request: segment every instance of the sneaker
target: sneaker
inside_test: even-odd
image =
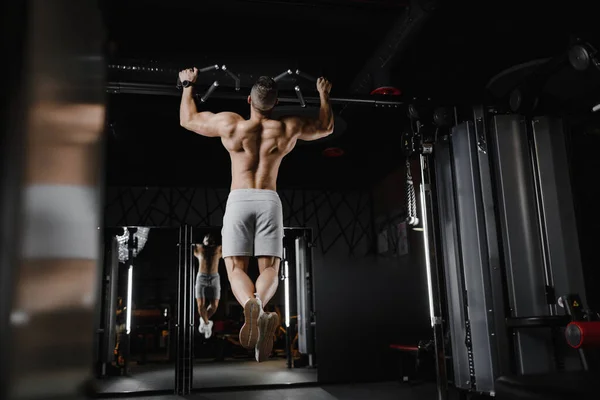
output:
[[[255,295],[256,301],[257,301],[260,308],[259,319],[264,313],[262,301],[259,297],[258,293],[255,293]]]
[[[206,326],[202,317],[200,317],[200,321],[199,328],[198,328],[200,333],[203,334],[205,331],[205,326]]]
[[[205,338],[208,339],[211,337],[212,333],[213,321],[209,320],[208,323],[207,325],[206,323],[204,330]]]
[[[259,335],[255,350],[255,357],[257,362],[262,362],[267,360],[270,356],[272,352],[275,333],[278,328],[280,323],[278,314],[274,312],[263,313],[259,321]]]
[[[258,328],[258,319],[260,315],[261,308],[259,303],[256,298],[251,298],[244,304],[244,312],[245,322],[240,331],[239,336],[240,344],[244,347],[248,349],[255,347],[257,342],[259,333]]]

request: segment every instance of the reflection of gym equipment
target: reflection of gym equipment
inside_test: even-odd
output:
[[[150,228],[146,227],[122,227],[108,230],[107,246],[102,284],[102,312],[99,319],[97,332],[98,336],[97,371],[99,376],[118,374],[122,375],[127,374],[132,352],[132,345],[144,350],[144,346],[138,346],[138,334],[146,335],[141,332],[134,332],[136,327],[131,324],[136,313],[132,308],[134,260],[142,251],[147,241]],[[127,287],[127,293],[122,299],[122,304],[118,307],[120,265],[124,265],[128,271],[125,283]],[[161,334],[159,339],[168,345],[168,338]],[[163,318],[162,310],[156,312]],[[136,335],[132,343],[132,332]],[[138,314],[142,317],[143,312],[138,310]],[[123,323],[117,323],[117,318]]]
[[[289,229],[284,240],[284,258],[282,262],[281,275],[284,286],[285,307],[284,314],[284,327],[286,335],[286,355],[288,368],[303,366],[316,367],[315,338],[316,320],[314,310],[314,297],[312,267],[312,258],[310,242],[310,230],[302,229]],[[297,353],[293,348],[297,342]]]
[[[403,141],[405,153],[411,156],[418,153],[421,168],[419,225],[423,230],[430,310],[438,387],[437,399],[448,399],[449,389],[456,390],[463,396],[478,394],[491,395],[501,399],[549,399],[588,398],[590,391],[597,392],[598,354],[589,348],[600,347],[600,323],[592,312],[582,313],[585,291],[574,212],[563,120],[543,115],[534,119],[515,114],[501,114],[480,106],[467,109],[455,108],[455,121],[445,128],[437,125],[431,113],[409,112],[412,128]]]
[[[403,345],[395,344],[389,345],[391,349],[399,354],[399,381],[411,384],[425,382],[432,379],[435,379],[434,340],[425,341],[421,340],[417,345]]]
[[[152,361],[169,361],[170,342],[169,309],[149,308],[151,309],[136,309],[132,311],[132,318],[136,323],[132,326],[131,335],[130,358],[133,359],[134,355],[139,365],[148,361],[148,356],[152,354]]]

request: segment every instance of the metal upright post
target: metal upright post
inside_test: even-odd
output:
[[[193,338],[193,318],[190,322],[190,293],[191,277],[190,272],[191,250],[191,228],[187,226],[180,227],[179,244],[179,265],[177,315],[177,346],[175,380],[175,394],[180,396],[190,394],[192,385],[192,349],[191,345]]]
[[[430,306],[431,324],[433,329],[437,380],[437,400],[444,400],[448,399],[446,356],[444,340],[443,311],[441,290],[443,286],[443,267],[438,250],[439,244],[438,233],[437,205],[435,199],[435,180],[432,155],[428,154],[420,154],[421,176],[421,207],[428,286]]]

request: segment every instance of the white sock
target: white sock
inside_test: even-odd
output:
[[[205,337],[206,339],[210,338],[212,334],[212,329],[213,323],[210,319],[206,325],[205,332]]]

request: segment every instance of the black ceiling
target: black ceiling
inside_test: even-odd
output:
[[[403,19],[409,1],[379,0],[295,0],[291,1],[227,0],[180,1],[132,0],[126,1],[104,1],[111,65],[132,64],[161,67],[163,72],[136,72],[128,76],[109,71],[109,79],[174,84],[177,69],[193,65],[199,67],[225,63],[235,73],[248,77],[263,74],[275,75],[289,68],[299,68],[313,75],[325,75],[333,81],[332,96],[352,95],[352,83],[394,25]],[[398,100],[406,101],[416,96],[448,104],[479,101],[486,84],[492,77],[508,67],[538,58],[550,57],[565,51],[573,34],[580,34],[590,41],[598,40],[592,11],[582,2],[557,3],[509,0],[505,1],[443,1],[415,36],[400,40],[402,52],[392,62],[390,83],[404,92]],[[205,185],[226,187],[229,183],[229,160],[218,139],[200,137],[180,128],[178,122],[178,98],[174,96],[114,94],[109,97],[109,129],[107,148],[107,184],[112,185]],[[279,180],[279,187],[369,186],[402,162],[399,137],[406,124],[404,108],[375,107],[368,105],[336,105],[335,110],[349,126],[342,136],[330,141],[299,147],[284,159]],[[243,101],[210,98],[205,108],[215,112],[227,110],[247,115],[249,106]],[[347,152],[342,158],[324,158],[321,153],[327,146],[339,146]],[[207,86],[215,78],[207,73],[205,80]],[[305,93],[310,96],[312,88],[304,82]],[[248,92],[244,81],[241,93]]]

